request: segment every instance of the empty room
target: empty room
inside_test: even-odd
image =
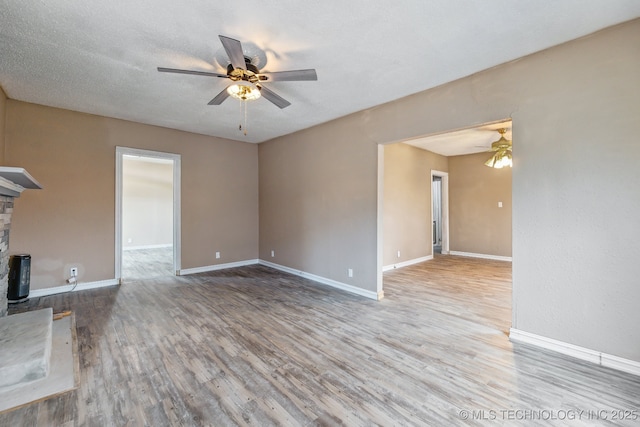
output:
[[[640,120],[640,2],[633,0],[458,1],[342,2],[149,2],[3,1],[0,10],[0,212],[2,217],[0,285],[0,425],[130,426],[637,425],[640,418],[640,196]]]

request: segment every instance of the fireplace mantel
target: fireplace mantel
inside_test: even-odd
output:
[[[0,196],[19,197],[22,192],[26,189],[41,189],[42,187],[39,182],[32,177],[24,168],[14,167],[0,166]]]

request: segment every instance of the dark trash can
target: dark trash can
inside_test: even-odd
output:
[[[27,301],[30,289],[30,272],[31,256],[28,254],[11,255],[9,262],[8,289],[7,299],[9,303],[17,303]]]

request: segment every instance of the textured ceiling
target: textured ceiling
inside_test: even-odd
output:
[[[461,130],[404,141],[407,144],[445,156],[450,156],[463,155],[491,151],[491,144],[500,139],[500,134],[497,130],[503,128],[506,130],[504,137],[509,140],[512,140],[512,125],[510,120],[508,121],[489,124],[479,127]]]
[[[249,142],[261,142],[446,83],[496,65],[640,16],[640,0],[489,0],[399,0],[395,2],[365,0],[304,2],[297,0],[247,0],[239,2],[144,0],[57,0],[35,1],[0,0],[0,84],[10,98],[24,101]],[[219,107],[206,104],[225,87],[226,80],[213,77],[158,73],[157,66],[224,72],[218,61],[222,48],[218,34],[235,38],[266,53],[265,71],[316,68],[319,81],[269,83],[268,87],[293,104],[282,111],[263,98],[248,105],[248,136],[237,131],[241,118],[239,102],[230,98]]]

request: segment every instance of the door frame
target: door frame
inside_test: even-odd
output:
[[[115,277],[120,285],[122,282],[122,255],[123,251],[122,232],[122,219],[123,211],[122,207],[123,187],[123,157],[126,155],[162,159],[173,161],[173,270],[175,275],[178,275],[181,268],[181,198],[180,190],[181,186],[180,180],[181,174],[181,156],[177,154],[147,150],[116,146],[116,179],[115,222]]]
[[[450,254],[449,221],[449,180],[448,173],[443,171],[431,170],[430,189],[430,196],[431,204],[430,215],[431,219],[430,224],[433,224],[433,196],[432,183],[434,177],[441,177],[441,189],[442,221],[442,254]],[[430,242],[433,242],[433,236],[431,236]],[[432,234],[433,232],[433,227],[430,227]]]

